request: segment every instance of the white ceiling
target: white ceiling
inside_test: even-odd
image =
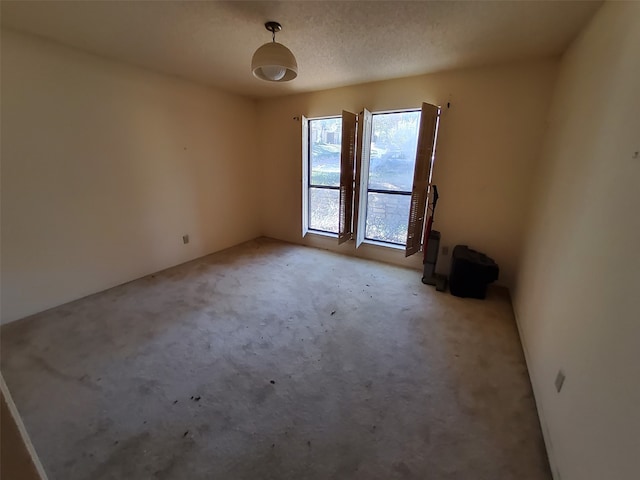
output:
[[[601,5],[601,1],[362,1],[287,1],[283,2],[237,1],[84,1],[1,1],[2,26],[49,38],[90,52],[254,97],[278,95],[414,75],[450,69],[560,54]],[[285,84],[271,84],[254,78],[250,71],[251,56],[258,46],[272,39],[263,26],[266,20],[280,21],[284,30],[275,38],[294,52],[299,64],[299,78]]]

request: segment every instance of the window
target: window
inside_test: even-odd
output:
[[[338,234],[339,220],[340,160],[342,134],[341,129],[342,121],[340,117],[308,119],[307,163],[308,172],[306,189],[308,193],[308,200],[303,207],[307,209],[308,229],[323,232]]]
[[[337,235],[339,244],[351,239],[356,239],[356,248],[364,241],[405,246],[407,255],[420,251],[426,205],[434,157],[440,108],[424,103],[421,110],[370,113],[366,109],[359,115],[344,111],[341,117],[303,119],[303,177],[306,184],[303,190],[303,236],[308,230]]]
[[[367,198],[366,204],[365,239],[380,241],[400,245],[406,245],[407,231],[420,116],[420,110],[412,111],[373,114],[369,158]]]

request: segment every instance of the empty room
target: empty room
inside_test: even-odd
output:
[[[273,479],[630,480],[640,478],[640,61],[640,1],[1,1],[0,135],[1,229],[0,260],[1,478],[6,479]]]

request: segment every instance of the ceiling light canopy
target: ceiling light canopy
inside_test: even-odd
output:
[[[281,30],[281,25],[277,22],[270,22],[265,23],[265,28],[272,33],[272,42],[263,45],[257,49],[253,56],[251,66],[254,76],[265,81],[276,82],[284,82],[292,80],[297,77],[298,68],[296,60],[292,52],[285,46],[275,41],[275,33]]]

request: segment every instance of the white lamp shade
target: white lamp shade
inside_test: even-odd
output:
[[[253,56],[251,66],[254,76],[260,79],[268,81],[281,82],[289,81],[297,77],[297,63],[293,54],[288,48],[281,44],[276,42],[271,42],[263,45],[257,49]]]

